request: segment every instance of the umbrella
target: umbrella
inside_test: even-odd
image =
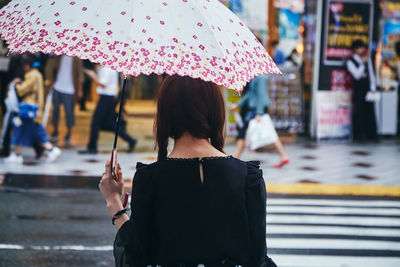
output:
[[[52,54],[74,56],[110,67],[127,76],[152,73],[187,76],[213,82],[238,91],[255,76],[270,73],[281,73],[264,48],[241,20],[217,0],[52,0],[46,1],[14,0],[0,11],[0,34],[6,41],[11,53],[40,52]],[[125,78],[123,85],[122,94],[123,98],[126,82]],[[115,150],[117,140],[117,136],[114,143]]]

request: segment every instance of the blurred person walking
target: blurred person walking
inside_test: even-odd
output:
[[[121,168],[118,164],[115,176],[112,174],[109,160],[99,186],[118,232],[114,244],[114,255],[117,266],[132,266],[165,265],[196,266],[201,263],[210,266],[276,266],[267,255],[266,238],[266,197],[265,182],[258,162],[245,162],[225,154],[223,150],[224,142],[225,106],[221,91],[215,83],[174,75],[165,79],[159,92],[155,125],[155,132],[158,151],[158,161],[151,164],[138,163],[132,187],[131,218],[121,200],[124,185]],[[172,152],[168,154],[169,137],[175,140]]]
[[[40,123],[42,113],[44,97],[44,91],[43,78],[41,74],[37,69],[32,67],[34,63],[34,59],[32,55],[24,54],[21,59],[21,64],[24,74],[24,80],[16,78],[11,82],[11,86],[15,87],[16,93],[21,102],[19,106],[18,116],[14,118],[14,130],[12,138],[12,143],[15,147],[13,152],[5,159],[5,163],[23,163],[22,150],[22,146],[31,147],[40,146],[46,150],[47,154],[46,160],[51,163],[61,154],[61,150],[51,144],[48,139],[46,131]]]
[[[17,78],[23,79],[24,74],[21,61],[22,55],[18,54],[11,54],[8,69],[1,84],[1,89],[0,93],[1,95],[0,100],[6,100],[6,97],[8,97],[7,90],[10,82]],[[3,116],[3,124],[1,138],[1,147],[0,156],[7,157],[10,155],[11,148],[12,126],[13,111],[7,108],[6,101],[2,102],[1,104]]]
[[[85,111],[87,110],[86,105],[91,89],[92,83],[92,78],[88,75],[86,71],[94,71],[96,65],[88,60],[84,60],[83,63],[83,67],[85,75],[84,76],[83,89],[83,93],[82,97],[79,101],[80,109],[81,111]]]
[[[63,104],[66,117],[67,134],[64,139],[64,143],[66,147],[71,146],[71,138],[72,128],[75,124],[75,113],[74,115],[75,97],[81,100],[83,93],[82,85],[84,78],[82,63],[80,59],[64,55],[62,56],[55,57],[48,59],[46,67],[46,78],[50,85],[50,90],[53,90],[53,114],[51,122],[54,128],[53,132],[51,136],[51,140],[54,144],[58,142],[58,128],[60,112],[60,105]]]
[[[279,42],[278,40],[274,40],[273,42],[272,40],[272,44],[273,58],[275,63],[280,66],[284,65],[286,61],[286,57],[283,51],[279,47]],[[262,43],[261,40],[260,43]]]
[[[239,108],[248,110],[244,114],[243,122],[243,126],[239,127],[239,132],[237,138],[237,143],[236,148],[235,157],[240,158],[246,146],[246,140],[245,140],[248,127],[251,120],[254,119],[260,121],[263,114],[268,114],[268,107],[270,102],[268,94],[268,79],[266,75],[256,77],[250,82],[248,91],[244,93],[242,97],[237,104],[231,105],[230,110],[236,110]],[[285,151],[281,142],[278,137],[277,141],[271,143],[278,152],[281,159],[280,163],[273,166],[276,168],[280,168],[289,163],[290,160]]]
[[[352,119],[353,135],[353,141],[360,142],[371,140],[378,141],[376,120],[374,106],[374,102],[367,99],[367,94],[375,94],[376,90],[376,81],[371,60],[369,59],[367,45],[361,40],[355,40],[352,44],[353,56],[346,61],[346,66],[353,79],[353,115]]]
[[[100,130],[105,130],[115,132],[116,130],[116,114],[115,110],[117,102],[117,93],[119,77],[119,73],[116,71],[104,66],[100,66],[97,76],[93,70],[85,70],[86,74],[97,84],[97,93],[101,95],[92,118],[90,136],[89,142],[87,146],[87,150],[79,151],[80,154],[97,154],[97,144]],[[119,136],[129,143],[129,147],[128,152],[132,152],[136,146],[137,140],[129,135],[126,131],[126,127],[120,127],[118,132]]]

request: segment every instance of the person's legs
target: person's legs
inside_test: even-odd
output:
[[[245,140],[246,134],[249,124],[249,120],[247,120],[244,118],[243,117],[244,125],[241,127],[237,126],[238,136],[237,134],[236,150],[234,156],[235,157],[239,159],[241,156],[246,146],[246,142]]]
[[[3,156],[8,157],[10,153],[11,149],[12,124],[12,120],[14,116],[15,115],[11,115],[8,119],[8,123],[6,129],[2,129],[6,131],[4,137],[2,147],[1,156]]]
[[[129,143],[129,147],[128,152],[133,152],[134,149],[136,145],[137,141],[136,139],[132,137],[126,132],[126,128],[124,127],[120,127],[118,133],[120,137],[124,140]]]
[[[18,145],[17,144],[14,148],[14,151],[16,155],[21,155],[22,153],[22,146]]]
[[[108,110],[108,105],[107,97],[102,95],[101,95],[92,118],[89,143],[87,147],[89,151],[97,152],[97,144],[100,128],[100,126],[103,121],[105,116],[106,116],[107,112],[112,112],[112,110]]]
[[[42,149],[46,151],[47,157],[44,159],[48,162],[52,162],[56,159],[61,155],[61,150],[56,146],[52,145],[49,141],[46,131],[42,125],[38,123],[35,123],[35,130],[32,134],[34,143],[39,144],[41,145],[39,145]]]
[[[366,102],[365,105],[365,124],[366,122],[365,129],[365,133],[368,140],[376,141],[378,140],[377,129],[375,111],[375,103],[373,102]]]
[[[281,159],[281,162],[278,164],[273,166],[276,168],[280,168],[289,163],[290,161],[290,160],[285,151],[281,142],[278,137],[278,140],[273,143],[273,145],[279,154]]]
[[[53,92],[53,113],[51,123],[52,124],[54,129],[53,128],[52,138],[52,142],[57,142],[58,136],[58,131],[59,113],[61,100],[60,97],[60,93],[55,90]]]
[[[81,99],[79,100],[80,108],[81,111],[86,111],[86,101],[90,92],[91,86],[91,80],[88,78],[86,78],[83,85],[83,95]]]
[[[245,148],[245,139],[238,139],[236,145],[236,150],[234,156],[239,159],[241,156]]]
[[[65,114],[66,118],[67,130],[68,131],[66,136],[65,137],[64,141],[66,146],[70,146],[71,145],[70,140],[72,132],[72,128],[75,124],[74,105],[75,107],[74,96],[75,95],[63,94],[62,95],[62,99],[64,106]]]

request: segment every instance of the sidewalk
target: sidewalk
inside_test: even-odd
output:
[[[273,152],[254,153],[247,150],[243,156],[242,160],[260,160],[269,193],[297,194],[312,194],[396,196],[400,198],[400,146],[395,140],[375,145],[327,144],[314,145],[310,144],[289,144],[284,147],[291,158],[291,163],[281,169],[274,169],[272,166],[279,161],[278,155]],[[64,149],[63,153],[57,161],[51,164],[41,163],[35,160],[31,149],[24,149],[25,161],[23,165],[4,164],[1,159],[0,164],[0,176],[4,177],[8,174],[23,174],[49,176],[84,176],[98,179],[103,171],[105,161],[110,157],[109,152],[109,145],[100,147],[103,152],[96,155],[79,155],[76,151],[80,148]],[[135,171],[136,162],[150,163],[156,160],[156,153],[129,153],[119,152],[118,158],[125,176],[126,189],[130,190],[131,180]],[[234,144],[228,144],[225,149],[227,154],[233,154],[235,149]]]
[[[318,145],[305,139],[298,138],[295,143],[284,144],[292,163],[281,169],[273,169],[273,165],[279,162],[279,156],[273,151],[255,153],[246,150],[241,159],[246,160],[259,160],[264,173],[268,192],[287,194],[367,195],[380,196],[400,196],[400,139],[383,141],[379,144],[359,145],[336,142],[322,142]],[[19,174],[54,177],[85,177],[89,179],[98,179],[103,171],[105,161],[109,159],[114,135],[109,132],[101,132],[98,144],[100,153],[94,156],[78,154],[78,150],[84,149],[88,141],[91,118],[95,107],[93,103],[87,103],[88,111],[80,111],[76,109],[77,122],[73,132],[72,141],[74,148],[68,149],[63,149],[63,153],[57,161],[51,164],[42,163],[35,160],[32,149],[26,148],[23,153],[25,160],[24,165],[6,165],[0,157],[0,185],[6,176],[11,177]],[[125,153],[128,146],[123,140],[119,140],[119,150],[118,159],[122,167],[126,180],[126,186],[129,190],[137,161],[148,163],[156,161],[156,154],[154,150],[153,125],[156,107],[153,101],[138,101],[127,101],[126,108],[127,131],[139,141],[134,153],[130,154]],[[228,137],[225,149],[227,154],[233,154],[235,150],[234,139]],[[60,124],[60,139],[64,136],[64,123],[62,114]],[[29,175],[25,177],[19,179],[29,179]],[[58,146],[63,146],[62,139]],[[49,125],[48,132],[53,131]]]

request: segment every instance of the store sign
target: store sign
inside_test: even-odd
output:
[[[396,19],[400,19],[400,1],[396,0],[392,0],[390,1],[384,1],[383,6],[383,13],[384,17]]]
[[[351,91],[352,89],[353,83],[353,79],[349,72],[345,70],[335,69],[331,71],[331,74],[330,91]]]
[[[343,65],[345,59],[350,57],[352,54],[351,46],[353,41],[358,39],[363,40],[365,44],[369,44],[371,37],[371,28],[373,16],[372,11],[372,3],[365,1],[350,0],[346,1],[336,1],[332,0],[327,3],[325,10],[325,34],[323,52],[324,65]]]
[[[237,124],[234,112],[228,109],[227,112],[226,131],[226,135],[229,136],[236,136],[238,133],[237,128]],[[224,88],[224,94],[226,106],[228,107],[234,104],[238,103],[241,97],[238,93],[233,90]]]
[[[267,0],[229,0],[229,9],[234,13],[241,19],[243,20],[247,27],[254,31],[265,32],[267,31]]]
[[[331,91],[319,91],[318,94],[318,125],[317,129],[319,138],[344,138],[351,135],[351,92]]]
[[[276,8],[283,9],[287,9],[293,11],[291,12],[299,13],[303,13],[304,11],[305,4],[304,0],[274,0],[275,9]]]

